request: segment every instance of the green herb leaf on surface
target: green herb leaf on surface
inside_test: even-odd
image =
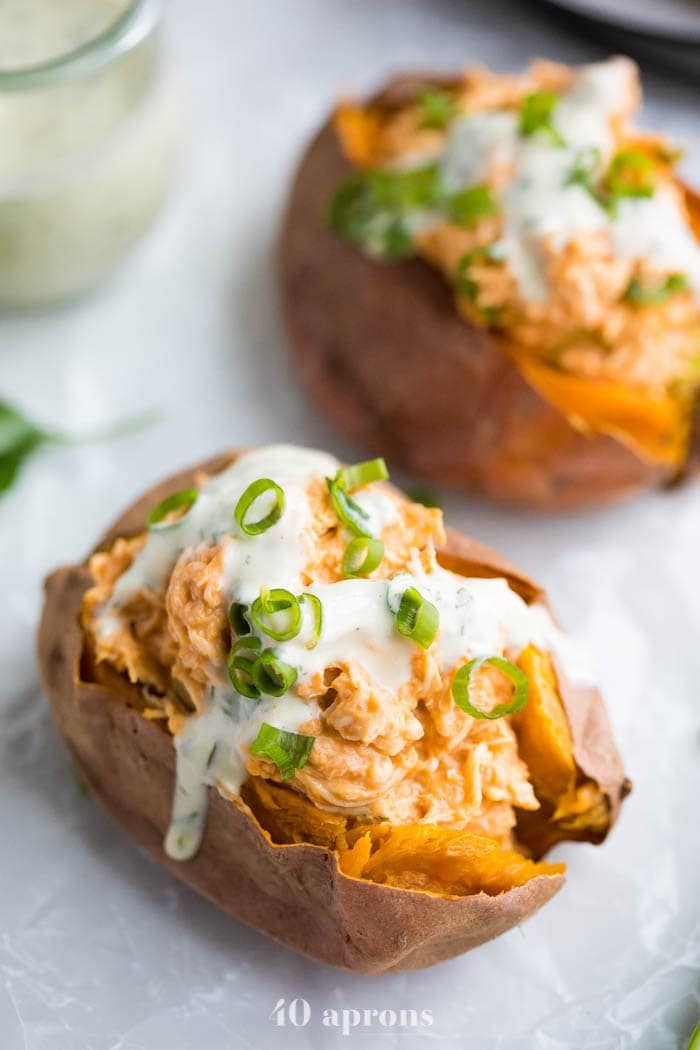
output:
[[[153,412],[130,417],[83,435],[71,435],[43,428],[32,421],[19,409],[8,402],[0,400],[0,496],[8,492],[17,479],[22,468],[30,457],[44,447],[51,445],[70,445],[111,439],[138,431],[155,422],[159,417]]]

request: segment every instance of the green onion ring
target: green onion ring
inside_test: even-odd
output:
[[[337,477],[341,480],[344,487],[347,491],[351,491],[376,481],[385,480],[390,476],[383,458],[379,457],[372,460],[362,462],[342,468],[338,473]]]
[[[261,646],[260,639],[252,636],[239,639],[231,648],[227,662],[230,681],[236,691],[241,695],[250,699],[260,699],[261,693],[254,681],[254,669],[257,657],[256,652]]]
[[[249,617],[249,604],[238,602],[232,602],[229,608],[229,622],[232,629],[237,636],[249,635],[252,629]]]
[[[191,488],[179,491],[168,496],[159,503],[156,507],[152,509],[147,518],[147,526],[150,528],[159,524],[168,513],[183,508],[189,510],[193,506],[197,499],[199,494],[197,489]],[[177,524],[177,522],[162,524],[160,528],[167,528]]]
[[[254,625],[265,634],[277,641],[289,641],[298,634],[301,627],[301,612],[297,598],[290,591],[280,588],[269,590],[261,588],[260,596],[253,602],[250,613]],[[279,629],[271,624],[269,618],[277,613],[287,613],[287,626]]]
[[[321,601],[316,595],[306,592],[299,595],[298,604],[307,603],[311,606],[313,618],[313,632],[311,636],[305,644],[307,649],[311,650],[316,647],[319,640],[322,628],[323,618],[323,610]]]
[[[273,761],[279,770],[284,780],[291,779],[297,769],[301,769],[306,764],[314,744],[315,738],[282,730],[267,723],[263,723],[254,741],[250,746],[251,753]]]
[[[370,537],[355,537],[347,546],[343,556],[342,567],[344,575],[351,578],[369,574],[381,564],[384,556],[384,545],[381,540]]]
[[[282,696],[290,689],[297,679],[297,669],[281,660],[273,649],[266,649],[257,659],[252,670],[253,681],[257,689],[262,693],[274,696]]]
[[[281,518],[285,507],[285,498],[284,493],[280,486],[270,478],[260,478],[249,485],[239,499],[235,507],[234,516],[239,528],[247,535],[254,536],[265,532]],[[253,503],[263,494],[269,491],[275,493],[275,502],[269,513],[260,520],[253,522],[247,522],[246,516]]]
[[[473,717],[480,719],[496,719],[521,711],[527,702],[530,684],[526,675],[517,665],[504,658],[494,655],[477,657],[461,667],[455,675],[452,685],[452,696],[458,707]],[[494,666],[510,679],[514,686],[513,696],[509,702],[497,705],[488,713],[480,710],[473,705],[469,698],[470,675],[484,665]]]
[[[650,157],[640,149],[628,148],[619,151],[612,159],[604,179],[606,187],[613,196],[620,197],[653,197],[656,185],[655,169],[654,164]]]
[[[415,587],[408,587],[401,596],[396,615],[396,623],[399,633],[410,638],[423,648],[427,649],[435,639],[439,626],[439,612],[435,605],[424,598]]]
[[[230,650],[231,654],[238,653],[244,651],[256,653],[261,649],[262,645],[261,639],[251,634],[238,639],[232,646]]]
[[[353,533],[357,536],[371,536],[368,526],[369,516],[347,493],[346,487],[339,470],[334,479],[326,478],[330,498],[339,520]]]

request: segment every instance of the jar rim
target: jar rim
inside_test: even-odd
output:
[[[91,72],[107,64],[116,57],[131,50],[150,34],[160,20],[161,10],[160,0],[130,0],[124,10],[109,24],[97,34],[78,45],[45,61],[9,70],[0,70],[0,91],[27,89],[44,85],[70,76]]]

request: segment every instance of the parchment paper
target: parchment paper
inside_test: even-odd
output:
[[[49,453],[28,468],[16,490],[0,504],[0,749],[0,976],[0,1047],[4,1050],[222,1050],[240,1047],[462,1047],[468,1050],[678,1050],[700,1015],[699,867],[700,489],[652,495],[615,510],[541,520],[448,495],[449,521],[498,547],[547,585],[564,622],[594,653],[622,752],[636,787],[605,846],[569,845],[555,851],[570,866],[567,886],[550,905],[523,926],[466,957],[405,977],[357,978],[305,961],[223,916],[141,855],[79,789],[39,691],[32,655],[42,576],[56,564],[80,558],[123,505],[162,475],[232,444],[289,439],[354,456],[313,414],[295,387],[276,313],[271,249],[287,178],[296,153],[337,90],[368,87],[396,68],[453,68],[470,58],[513,67],[537,53],[581,61],[600,55],[531,4],[423,2],[318,0],[179,3],[171,11],[172,42],[190,86],[192,131],[180,185],[155,230],[109,287],[91,299],[50,314],[5,319],[0,326],[0,389],[46,422],[79,428],[155,405],[167,413],[162,426],[115,443]],[[653,77],[647,79],[647,121],[687,139],[695,131],[695,93]],[[389,1023],[401,1010],[430,1011],[432,1024]],[[294,999],[308,1002],[309,1023],[294,1027],[288,1004]],[[361,1019],[348,1035],[322,1021],[334,1009],[339,1026]],[[700,141],[689,174],[700,175]],[[292,1016],[304,1022],[307,1009],[298,1001]]]

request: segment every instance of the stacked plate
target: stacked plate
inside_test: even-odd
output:
[[[597,23],[604,29],[609,40],[625,51],[646,58],[672,64],[678,71],[689,75],[700,76],[700,0],[613,0],[548,0],[555,6]]]

